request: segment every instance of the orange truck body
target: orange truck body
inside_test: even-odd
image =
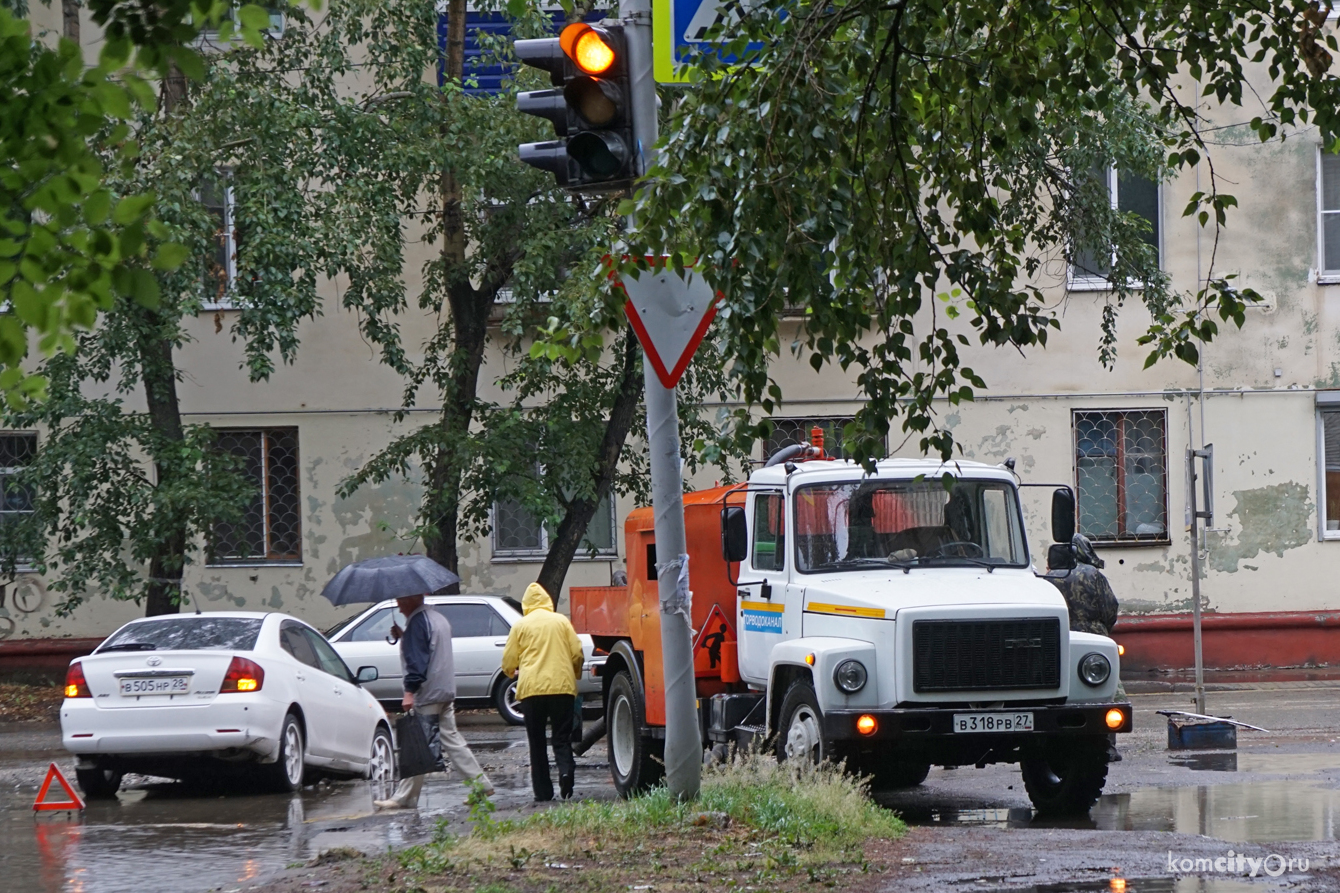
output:
[[[630,512],[625,523],[628,586],[570,588],[571,620],[577,632],[591,634],[597,648],[608,652],[620,639],[628,640],[641,659],[645,694],[645,719],[648,726],[665,726],[664,686],[653,510],[647,506]],[[737,567],[728,568],[721,548],[721,511],[732,494],[731,505],[743,505],[744,485],[685,493],[684,510],[692,599],[691,627],[694,631],[697,692],[699,699],[744,688],[739,681],[736,634],[736,587],[730,580],[738,575]],[[718,629],[704,629],[710,620]]]

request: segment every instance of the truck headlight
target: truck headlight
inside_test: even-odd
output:
[[[848,694],[853,694],[860,691],[866,684],[868,677],[867,671],[862,663],[854,659],[849,659],[843,661],[836,666],[833,675],[834,682],[839,689]]]
[[[1084,656],[1079,665],[1079,674],[1083,682],[1091,686],[1100,686],[1108,680],[1111,672],[1111,665],[1108,659],[1102,654],[1095,652]]]

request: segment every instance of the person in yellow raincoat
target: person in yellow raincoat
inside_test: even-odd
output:
[[[518,677],[516,694],[525,720],[530,756],[532,787],[536,802],[552,800],[554,795],[546,745],[546,727],[552,724],[554,756],[558,769],[561,798],[568,799],[572,794],[575,766],[571,742],[576,686],[583,664],[583,647],[569,619],[555,612],[550,594],[536,582],[525,590],[522,602],[524,617],[511,627],[502,658],[502,671],[510,677]]]

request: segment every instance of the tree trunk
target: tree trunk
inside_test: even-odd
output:
[[[163,335],[163,322],[158,311],[136,306],[133,311],[141,315],[141,333],[138,348],[141,373],[150,422],[158,439],[152,448],[159,456],[178,451],[184,442],[184,431],[179,407],[172,341]],[[162,536],[151,560],[146,600],[146,617],[180,612],[187,534],[186,523],[173,518]],[[170,118],[185,100],[186,84],[184,76],[173,62],[162,85],[162,104],[165,116]],[[160,493],[174,490],[179,464],[155,458],[155,487]]]
[[[423,513],[430,522],[431,533],[424,538],[427,555],[454,572],[459,572],[458,535],[462,480],[467,463],[457,440],[468,433],[472,422],[479,375],[487,337],[487,317],[494,293],[477,291],[463,273],[467,248],[462,216],[461,188],[453,170],[445,168],[440,179],[440,198],[443,228],[442,275],[453,326],[453,340],[450,359],[451,380],[444,390],[437,453],[431,458]],[[449,0],[444,81],[459,84],[463,81],[466,0]]]
[[[81,39],[80,30],[80,3],[76,0],[62,0],[63,36],[76,44],[80,44]]]
[[[575,499],[570,502],[553,539],[537,580],[553,597],[556,604],[567,572],[601,500],[611,491],[623,447],[633,424],[642,390],[642,364],[637,340],[630,329],[625,332],[623,368],[619,389],[612,405],[593,472],[595,499]]]
[[[140,341],[140,366],[150,421],[158,439],[153,449],[161,454],[178,450],[185,441],[178,400],[172,342],[158,334],[157,312],[145,310],[145,332]],[[159,542],[150,565],[146,604],[146,616],[177,613],[181,606],[181,585],[186,549],[186,524],[174,518]],[[179,471],[178,464],[155,459],[155,486],[160,492],[175,489],[175,478]]]

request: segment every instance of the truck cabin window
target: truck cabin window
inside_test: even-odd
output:
[[[779,571],[784,569],[785,545],[785,504],[782,494],[763,493],[755,496],[754,509],[753,539],[751,550],[753,569],[763,571]]]
[[[869,481],[821,484],[798,488],[795,495],[795,534],[797,570],[810,573],[880,567],[954,566],[1023,567],[1028,563],[1021,518],[1015,490],[1004,482],[959,480],[948,491],[938,479],[921,481]]]

